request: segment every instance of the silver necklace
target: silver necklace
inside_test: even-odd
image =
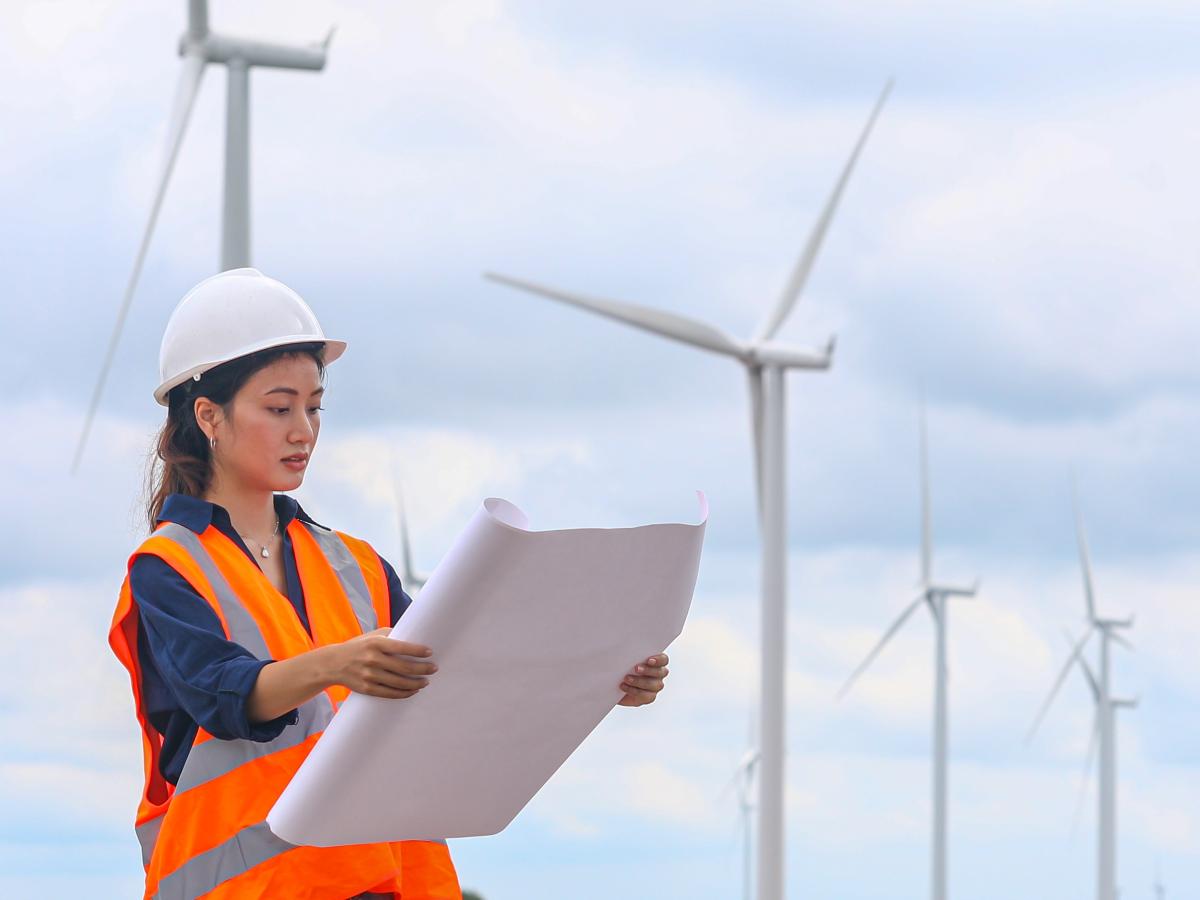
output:
[[[266,545],[239,532],[239,535],[245,540],[249,540],[259,544],[261,551],[261,556],[264,558],[269,558],[270,554]],[[279,528],[279,519],[276,515],[275,525],[272,535],[272,539],[278,534]]]

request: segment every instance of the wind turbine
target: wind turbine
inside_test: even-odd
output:
[[[760,758],[760,753],[753,745],[757,729],[754,715],[750,717],[748,738],[749,746],[740,759],[724,789],[722,795],[732,786],[736,789],[739,816],[738,829],[742,843],[742,900],[751,900],[753,888],[752,870],[752,816],[755,806],[754,800],[755,774]]]
[[[1099,764],[1098,783],[1098,813],[1097,900],[1116,900],[1116,756],[1115,713],[1118,708],[1136,708],[1137,700],[1117,698],[1111,694],[1110,665],[1110,643],[1115,642],[1131,650],[1131,644],[1117,632],[1132,627],[1133,617],[1121,620],[1100,617],[1096,611],[1089,549],[1077,498],[1074,502],[1077,540],[1081,566],[1086,609],[1087,628],[1073,646],[1027,736],[1027,740],[1031,739],[1044,718],[1072,666],[1078,665],[1085,676],[1095,704],[1093,735],[1098,747]],[[1095,671],[1081,654],[1094,633],[1100,634],[1099,664]]]
[[[169,122],[165,150],[148,219],[91,401],[72,465],[72,474],[77,470],[121,335],[165,195],[207,63],[225,64],[227,72],[227,89],[224,191],[219,272],[250,265],[249,71],[252,66],[320,71],[325,65],[333,28],[322,43],[299,47],[242,39],[213,32],[208,25],[208,0],[188,0],[188,25],[179,40],[178,51],[183,61]]]
[[[734,776],[737,781],[737,791],[743,854],[742,864],[743,884],[743,900],[751,900],[752,886],[752,816],[754,809],[754,788],[755,770],[760,758],[759,752],[753,748],[746,751],[739,763]]]
[[[920,421],[921,541],[921,580],[919,593],[892,624],[859,666],[849,677],[838,693],[839,698],[845,695],[857,679],[870,665],[890,640],[921,605],[926,605],[933,619],[935,630],[935,676],[933,786],[933,813],[931,895],[935,900],[945,900],[947,893],[947,814],[948,774],[947,631],[948,599],[952,597],[974,597],[980,582],[969,588],[951,586],[935,583],[932,576],[932,542],[926,425],[924,408],[922,404]]]
[[[394,452],[392,471],[398,527],[400,536],[402,557],[402,570],[400,576],[405,589],[423,587],[429,576],[414,569],[405,509],[400,479],[396,472]]]
[[[703,321],[653,308],[572,293],[497,274],[486,273],[493,281],[554,299],[681,342],[733,358],[745,367],[749,385],[758,506],[763,538],[762,571],[760,742],[758,825],[758,900],[782,900],[784,893],[785,636],[786,632],[785,583],[786,558],[785,469],[785,374],[788,369],[823,370],[830,367],[834,343],[832,337],[822,349],[799,348],[773,340],[801,294],[850,175],[891,88],[891,80],[884,87],[779,299],[752,338],[744,342]]]

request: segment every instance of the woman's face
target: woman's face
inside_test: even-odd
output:
[[[213,434],[218,441],[213,457],[221,482],[255,490],[292,491],[301,485],[320,430],[320,402],[324,389],[320,383],[316,362],[308,354],[282,358],[258,371],[243,385],[234,397],[228,419],[221,417],[219,408],[202,398],[197,403],[208,402],[216,414]],[[288,459],[301,456],[300,464]],[[203,413],[197,406],[197,416]]]

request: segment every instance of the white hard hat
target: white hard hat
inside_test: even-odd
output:
[[[220,364],[264,349],[295,343],[316,341],[325,342],[325,364],[340,358],[346,347],[346,342],[326,338],[316,317],[302,298],[287,286],[253,268],[237,268],[209,277],[191,289],[178,304],[169,320],[161,343],[159,365],[161,383],[153,394],[159,405],[168,406],[167,394],[172,388]]]

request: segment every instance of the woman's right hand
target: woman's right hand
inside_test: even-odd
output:
[[[400,699],[410,698],[429,683],[428,676],[437,671],[437,666],[429,658],[433,651],[425,646],[387,637],[392,629],[384,627],[328,647],[333,665],[332,683],[343,685],[353,691],[383,698]]]

